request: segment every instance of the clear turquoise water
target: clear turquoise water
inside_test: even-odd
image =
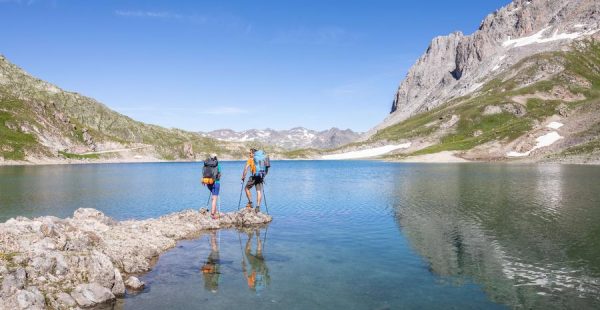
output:
[[[249,308],[254,309],[400,309],[593,308],[600,306],[600,167],[574,166],[481,164],[404,164],[363,161],[324,162],[320,161],[276,161],[266,187],[269,210],[274,222],[259,231],[262,247],[262,257],[256,253],[257,237],[252,235],[249,254],[245,250],[249,234],[225,229],[212,236],[207,234],[198,239],[182,241],[177,247],[161,256],[152,271],[141,277],[149,285],[142,293],[128,296],[117,304],[118,309],[193,309],[204,307],[215,309]],[[199,185],[200,163],[162,163],[65,166],[0,167],[0,221],[19,215],[31,217],[41,215],[70,216],[77,207],[94,207],[117,219],[153,217],[179,210],[204,206],[209,193]],[[222,211],[237,209],[242,162],[223,162]],[[206,261],[217,262],[217,274],[201,273]],[[257,281],[247,280],[254,270]]]

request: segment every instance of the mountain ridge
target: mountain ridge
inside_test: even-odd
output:
[[[239,143],[218,142],[195,133],[173,128],[169,129],[154,125],[142,123],[110,109],[99,101],[75,92],[65,91],[55,85],[32,76],[2,55],[0,59],[0,145],[0,162],[9,161],[45,161],[49,159],[84,159],[117,158],[151,160],[187,160],[201,158],[212,151],[231,158],[239,157],[246,152],[247,146]],[[112,153],[111,150],[127,150]]]
[[[425,52],[408,71],[406,78],[402,80],[395,94],[389,116],[365,135],[365,139],[373,135],[376,131],[400,122],[416,114],[428,111],[450,100],[470,93],[476,90],[494,75],[489,73],[516,64],[522,59],[538,53],[559,50],[573,40],[581,37],[594,35],[600,28],[600,2],[592,0],[558,0],[554,1],[536,0],[516,0],[485,17],[477,31],[470,35],[464,35],[460,32],[454,32],[446,36],[439,36],[433,39]],[[526,38],[532,36],[531,40],[518,41],[513,38]]]
[[[434,38],[425,52],[416,62],[399,85],[388,116],[378,125],[367,132],[360,141],[325,153],[329,155],[363,152],[393,145],[394,150],[379,156],[393,160],[408,160],[451,156],[478,161],[544,161],[580,163],[585,162],[600,163],[600,59],[600,2],[589,0],[524,1],[516,0],[486,17],[477,31],[467,37],[459,32]]]
[[[287,130],[276,130],[268,128],[264,129],[251,129],[240,131],[236,131],[229,129],[219,129],[208,132],[200,132],[201,135],[223,141],[236,142],[246,142],[250,141],[259,142],[283,148],[289,150],[304,148],[324,149],[337,147],[352,142],[360,137],[362,133],[355,132],[350,129],[341,129],[334,127],[327,130],[312,130],[298,126]]]

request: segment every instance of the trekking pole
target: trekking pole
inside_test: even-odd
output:
[[[237,234],[238,232],[238,237],[240,248],[241,253],[242,257],[242,269],[244,273],[245,271],[246,266],[245,263],[245,255],[244,251],[242,247],[241,238],[241,233],[238,229]],[[244,275],[245,277],[245,274]]]
[[[241,184],[242,186],[240,192],[238,206],[237,210],[239,211],[241,203],[242,194],[244,186],[245,181],[245,177],[244,180],[243,179]]]
[[[262,250],[264,256],[264,251],[266,244],[267,236],[268,228],[268,224],[265,228],[265,232],[264,236]]]
[[[269,214],[267,201],[266,196],[266,190],[265,192],[266,186],[265,187],[263,183],[263,197],[265,202],[265,206],[267,213],[268,214]]]
[[[219,218],[220,220],[221,212],[221,203],[220,194],[217,199],[218,201],[218,210]],[[219,237],[220,239],[220,234]]]
[[[209,196],[206,204],[206,209],[208,209],[208,206],[212,196],[212,192],[213,191],[209,192]]]

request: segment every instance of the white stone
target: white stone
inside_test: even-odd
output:
[[[493,105],[489,105],[484,108],[483,115],[490,115],[501,114],[502,112],[502,108],[498,106]]]
[[[130,276],[125,282],[126,287],[133,290],[142,290],[145,285],[145,283],[141,281],[136,277],[134,276]]]

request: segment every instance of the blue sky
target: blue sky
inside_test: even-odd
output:
[[[0,53],[30,73],[62,88],[95,98],[115,110],[140,121],[194,131],[227,128],[238,130],[256,128],[288,129],[297,126],[320,130],[334,127],[365,131],[382,121],[389,112],[395,90],[409,68],[425,50],[433,37],[459,30],[468,34],[475,31],[485,16],[510,1],[506,0],[466,1],[365,1],[342,0],[286,1],[86,1],[0,0]]]

